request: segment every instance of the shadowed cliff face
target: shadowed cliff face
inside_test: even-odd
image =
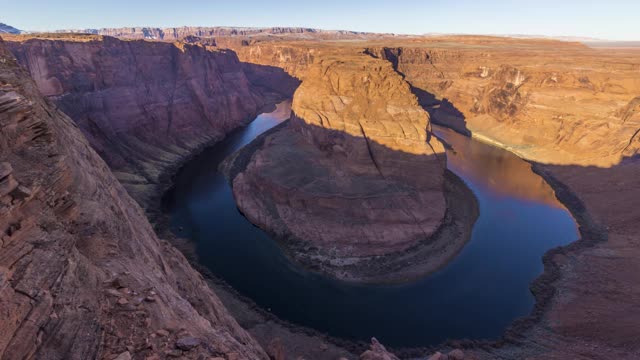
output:
[[[11,48],[20,62],[28,69],[42,93],[55,100],[59,107],[77,123],[94,148],[110,166],[118,178],[141,204],[147,204],[157,190],[154,185],[162,181],[160,175],[199,147],[220,139],[231,130],[251,120],[264,104],[264,91],[253,90],[235,54],[231,51],[207,50],[203,46],[137,41],[124,41],[105,37],[98,40],[82,41],[65,40],[59,41],[35,39],[11,43]]]
[[[289,241],[287,247],[293,249],[294,257],[313,267],[317,266],[336,277],[353,280],[370,280],[381,274],[363,276],[349,267],[375,256],[401,252],[431,238],[442,225],[446,209],[443,188],[445,162],[443,145],[429,132],[429,116],[419,105],[409,86],[393,69],[389,63],[360,54],[334,56],[327,53],[318,58],[308,69],[302,83],[294,95],[291,123],[283,128],[265,136],[259,148],[243,151],[238,157],[246,163],[231,174],[234,194],[240,209],[252,222]],[[465,240],[446,239],[453,244],[439,266],[458,250]]]
[[[120,354],[138,357],[163,356],[170,352],[183,353],[176,349],[176,342],[188,336],[198,339],[195,348],[181,355],[187,358],[219,356],[253,359],[267,359],[266,355],[257,343],[239,327],[201,277],[177,250],[157,238],[139,206],[134,202],[85,139],[72,120],[41,97],[35,85],[0,41],[0,212],[0,311],[1,315],[0,359],[36,358],[64,359],[112,358]]]

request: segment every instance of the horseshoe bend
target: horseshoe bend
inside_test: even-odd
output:
[[[413,35],[286,27],[135,27],[29,32],[0,23],[0,330],[0,359],[561,359],[640,358],[639,274],[640,174],[640,49],[635,42],[543,36]],[[383,11],[384,5],[372,4],[373,11]]]

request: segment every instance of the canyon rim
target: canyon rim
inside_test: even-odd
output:
[[[124,27],[75,29],[75,21],[54,32],[24,31],[0,22],[0,359],[366,359],[640,359],[640,261],[640,48],[636,43],[536,36],[416,35],[293,27]],[[493,301],[474,325],[455,326],[456,317],[471,312],[473,302]],[[423,331],[427,317],[410,318],[411,311],[436,312],[423,340],[411,332]],[[540,221],[539,229],[519,228],[523,213]],[[178,213],[167,202],[176,194],[185,198]],[[503,290],[506,296],[483,297],[482,292]],[[395,327],[387,333],[375,333],[384,326]],[[392,322],[394,312],[405,322]],[[252,271],[266,273],[252,280]]]

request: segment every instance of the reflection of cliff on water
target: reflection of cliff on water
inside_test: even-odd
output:
[[[481,186],[498,196],[515,198],[545,204],[559,208],[564,207],[557,199],[553,190],[541,177],[533,173],[530,164],[513,154],[493,146],[477,141],[472,141],[468,138],[444,127],[433,126],[436,135],[450,145],[454,149],[447,152],[448,167],[456,173],[467,179],[472,179],[477,186]]]

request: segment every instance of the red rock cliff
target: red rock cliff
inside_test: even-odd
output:
[[[637,96],[640,90],[639,63],[636,52],[619,50],[611,52],[591,49],[578,44],[548,41],[526,41],[495,38],[452,38],[450,43],[435,42],[430,44],[371,48],[367,51],[377,57],[387,59],[415,87],[423,105],[428,107],[434,121],[463,130],[468,130],[476,136],[498,143],[526,158],[546,163],[568,165],[572,164],[606,166],[619,163],[623,156],[633,155],[639,146],[637,132],[640,127]]]
[[[58,106],[76,122],[94,148],[107,162],[118,178],[139,202],[145,204],[159,191],[154,185],[161,183],[160,175],[199,147],[220,139],[228,132],[252,119],[263,105],[262,96],[252,89],[235,54],[231,51],[206,49],[204,46],[140,41],[123,41],[108,37],[92,37],[89,41],[32,39],[10,43],[10,47],[20,62],[28,69],[42,93],[55,101]]]
[[[360,281],[396,281],[415,277],[434,270],[450,259],[466,241],[463,230],[455,236],[446,235],[435,240],[434,235],[444,222],[448,203],[445,199],[444,175],[445,163],[443,146],[429,131],[429,116],[419,105],[408,84],[397,74],[389,63],[357,52],[327,52],[317,55],[305,70],[304,80],[294,95],[291,124],[265,136],[253,146],[242,151],[230,169],[234,193],[239,207],[251,221],[275,234],[295,260],[339,278]],[[419,264],[419,270],[407,263]],[[464,200],[456,206],[469,205]],[[390,255],[382,261],[379,255]]]
[[[164,357],[168,355],[195,358],[219,356],[241,359],[267,359],[266,355],[260,347],[230,316],[203,279],[174,248],[157,238],[139,206],[129,196],[69,117],[40,96],[36,86],[0,42],[0,214],[0,351],[0,359],[40,358],[47,359],[129,358]]]

